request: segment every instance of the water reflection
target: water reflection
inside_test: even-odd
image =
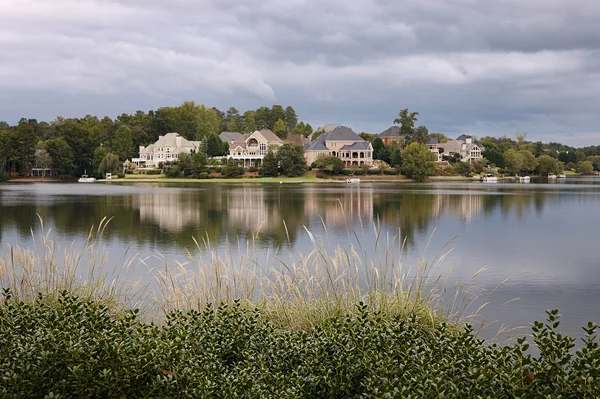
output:
[[[478,218],[492,218],[499,214],[504,221],[513,218],[520,223],[533,214],[541,218],[548,204],[570,201],[574,194],[579,201],[596,201],[594,188],[574,186],[569,189],[546,186],[499,185],[492,187],[472,184],[462,185],[397,185],[373,184],[325,186],[319,185],[255,185],[163,186],[143,184],[134,187],[100,186],[91,191],[76,185],[47,185],[9,185],[0,192],[0,239],[4,231],[13,230],[23,237],[30,235],[30,229],[39,225],[37,213],[45,222],[69,238],[82,236],[105,216],[113,218],[106,232],[108,238],[143,243],[189,247],[194,245],[192,237],[206,238],[216,243],[232,237],[254,240],[264,246],[294,245],[305,226],[310,229],[325,227],[335,233],[354,229],[377,220],[385,229],[398,233],[410,246],[421,236],[426,235],[441,218],[455,218],[468,225]]]

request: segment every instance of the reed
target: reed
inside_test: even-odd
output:
[[[378,221],[360,225],[359,231],[346,228],[348,244],[343,246],[332,245],[324,222],[325,237],[317,237],[306,227],[305,231],[312,244],[311,250],[296,254],[290,249],[276,249],[260,255],[256,243],[260,229],[246,241],[228,242],[226,251],[219,251],[207,235],[195,241],[195,248],[185,251],[183,260],[171,261],[161,254],[146,255],[128,254],[120,264],[110,267],[106,251],[102,244],[102,236],[110,221],[106,218],[92,228],[82,245],[72,244],[63,248],[40,219],[41,233],[32,235],[34,244],[29,248],[8,246],[0,255],[0,283],[3,289],[10,289],[13,298],[29,302],[41,293],[47,298],[56,298],[63,290],[86,299],[103,302],[115,308],[142,307],[149,318],[158,319],[173,310],[202,310],[211,304],[231,304],[235,302],[248,309],[257,309],[280,329],[306,329],[356,311],[356,303],[363,302],[373,312],[380,312],[387,317],[402,317],[417,316],[424,328],[432,327],[442,321],[457,325],[470,320],[474,314],[473,305],[480,294],[471,280],[450,287],[450,276],[439,272],[439,266],[450,252],[451,239],[428,261],[429,242],[416,266],[412,267],[404,264],[402,257],[406,244],[397,233],[383,232]],[[145,280],[128,281],[123,278],[132,267],[143,265],[149,270]]]

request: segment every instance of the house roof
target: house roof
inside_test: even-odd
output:
[[[282,143],[284,142],[276,135],[271,130],[265,129],[257,132],[261,135],[269,142],[273,142]]]
[[[438,138],[436,137],[431,137],[427,140],[427,144],[432,145],[439,144]]]
[[[159,136],[159,139],[154,143],[154,147],[190,147],[197,148],[201,145],[199,141],[191,141],[186,139],[177,133],[173,132],[172,133],[168,133],[163,136]],[[179,140],[179,146],[177,141]],[[150,149],[150,146],[146,147]]]
[[[222,141],[227,142],[238,141],[242,141],[246,139],[245,135],[240,133],[234,132],[222,132],[219,136]]]
[[[365,141],[349,128],[344,126],[338,126],[326,135],[326,141]]]
[[[361,141],[363,142],[356,142],[351,145],[346,145],[339,149],[341,150],[369,150],[370,144],[370,143],[366,141]]]
[[[473,137],[469,135],[463,134],[456,138],[458,139],[455,140],[464,141],[466,142],[467,139],[472,139]]]
[[[331,124],[325,124],[321,129],[326,133],[328,133],[335,129],[338,126]]]
[[[325,144],[326,137],[329,135],[325,133],[319,136],[309,144],[305,146],[305,151],[329,151]]]
[[[141,151],[139,152],[142,154],[152,154],[154,149],[154,144],[150,144]]]
[[[399,135],[399,127],[397,126],[391,126],[391,127],[378,134],[378,136],[382,138],[385,137],[398,137]]]

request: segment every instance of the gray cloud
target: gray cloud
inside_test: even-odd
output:
[[[0,71],[0,118],[13,122],[22,116],[52,119],[57,115],[71,116],[115,114],[176,104],[188,99],[223,108],[233,105],[242,110],[275,103],[293,104],[302,118],[317,126],[328,122],[350,125],[358,131],[379,131],[389,126],[401,107],[421,111],[421,122],[433,130],[455,135],[464,131],[480,136],[529,131],[530,138],[574,144],[598,144],[600,138],[598,93],[600,89],[600,30],[595,27],[600,17],[600,3],[583,0],[453,0],[405,1],[377,0],[261,0],[236,1],[150,0],[26,0],[20,1],[0,0],[0,14],[5,22],[0,27],[0,49],[3,55]]]

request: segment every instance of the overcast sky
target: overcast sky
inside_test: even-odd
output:
[[[600,145],[600,0],[587,0],[161,0],[0,0],[0,119],[14,124],[21,117],[53,120],[56,116],[79,117],[89,114],[104,116],[177,105],[188,99],[224,110],[233,105],[241,111],[271,104],[293,105],[301,118],[316,127],[328,123],[348,125],[356,131],[380,132],[391,125],[400,108],[420,111],[420,124],[453,137],[463,132],[481,136],[528,132],[531,140],[558,141],[573,145]]]

